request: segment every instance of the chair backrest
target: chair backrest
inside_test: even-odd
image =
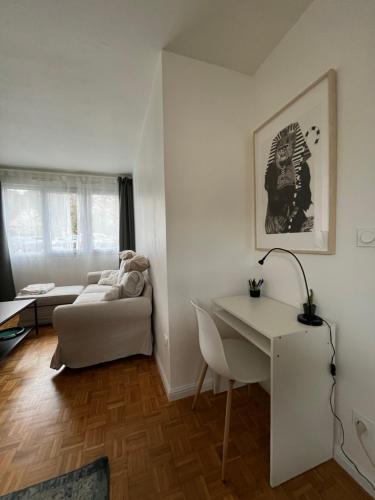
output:
[[[191,300],[191,303],[195,310],[198,324],[199,338],[199,342],[202,355],[207,364],[213,371],[222,376],[230,378],[230,373],[225,356],[222,340],[217,328],[209,313],[199,306],[196,301]]]

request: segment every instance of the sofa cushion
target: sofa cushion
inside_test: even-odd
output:
[[[121,298],[121,285],[115,285],[111,286],[111,289],[106,292],[105,293],[102,299],[104,301],[110,301],[117,300]]]
[[[144,278],[143,274],[137,271],[133,271],[124,273],[120,283],[121,287],[121,298],[130,298],[137,297],[141,295],[144,287]]]
[[[98,285],[109,285],[111,286],[117,283],[117,279],[118,277],[119,271],[113,270],[106,270],[102,271],[101,276],[98,282]]]
[[[84,287],[80,285],[75,285],[73,286],[62,286],[56,287],[48,292],[44,294],[38,295],[19,295],[14,299],[18,300],[31,299],[36,299],[37,305],[40,306],[53,306],[57,305],[70,304],[74,302],[77,297],[83,291]]]
[[[104,293],[110,290],[111,289],[111,285],[103,285],[95,284],[91,284],[87,286],[82,293],[84,294],[99,293]]]
[[[84,293],[78,296],[79,297],[75,300],[74,304],[93,303],[99,302],[102,301],[104,296],[105,296],[105,292],[104,291],[100,293],[99,292],[95,293]]]

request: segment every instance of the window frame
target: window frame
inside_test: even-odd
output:
[[[116,197],[112,191],[83,190],[82,192],[75,188],[66,189],[55,186],[25,186],[18,183],[7,182],[2,185],[4,204],[4,215],[6,230],[8,234],[9,246],[12,254],[12,258],[20,259],[33,257],[37,258],[44,257],[64,257],[106,255],[118,252],[119,246],[117,237],[117,245],[113,248],[102,250],[94,248],[94,243],[92,227],[92,196],[97,195]],[[42,245],[42,252],[28,252],[24,255],[13,253],[12,244],[12,237],[9,233],[8,229],[9,225],[8,213],[10,209],[8,195],[8,190],[32,191],[40,193],[41,203]],[[77,228],[75,249],[64,251],[53,251],[51,233],[49,229],[51,226],[51,215],[48,206],[49,202],[48,199],[49,195],[54,193],[71,194],[76,194],[76,226]],[[77,243],[80,237],[82,241],[80,250]],[[86,220],[86,227],[81,221]],[[118,206],[118,218],[119,216],[119,204]],[[82,232],[82,227],[86,228]],[[82,212],[80,216],[80,209]]]

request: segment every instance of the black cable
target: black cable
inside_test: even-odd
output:
[[[344,426],[342,421],[335,411],[333,403],[333,399],[334,391],[336,384],[336,368],[334,363],[336,354],[336,351],[333,343],[332,332],[330,324],[323,318],[321,318],[326,325],[328,326],[329,330],[330,339],[330,343],[332,350],[332,354],[330,367],[330,371],[333,381],[331,389],[330,398],[330,407],[332,414],[336,420],[339,424],[341,429],[342,437],[340,448],[343,454],[346,458],[352,465],[358,473],[369,485],[375,492],[375,484],[364,474],[360,470],[356,463],[351,458],[347,453],[344,448],[345,440],[345,435]]]

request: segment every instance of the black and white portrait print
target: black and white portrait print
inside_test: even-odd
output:
[[[313,153],[307,142],[317,145],[319,141],[319,130],[318,126],[312,126],[303,133],[299,122],[289,124],[278,133],[272,141],[267,164],[264,187],[268,196],[265,220],[265,234],[312,232],[314,227],[314,221],[312,193],[310,184],[311,176],[309,161]]]
[[[336,117],[335,113],[336,91],[336,72],[330,70],[274,114],[253,132],[254,178],[253,186],[255,230],[255,248],[260,251],[277,247],[286,248],[295,252],[327,254],[335,252],[335,207],[336,169],[335,155],[336,147]]]

